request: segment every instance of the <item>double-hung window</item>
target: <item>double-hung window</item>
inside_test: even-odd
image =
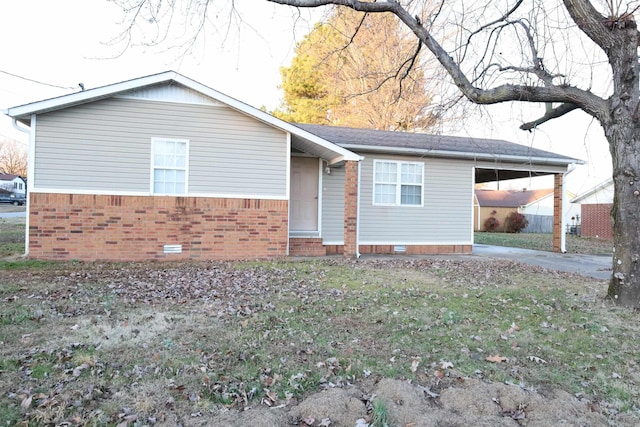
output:
[[[379,160],[374,160],[374,186],[373,205],[380,205],[405,206],[423,206],[423,178],[424,164],[419,162],[410,162]]]
[[[185,194],[187,186],[188,166],[188,140],[176,139],[152,138],[152,192],[155,194]]]

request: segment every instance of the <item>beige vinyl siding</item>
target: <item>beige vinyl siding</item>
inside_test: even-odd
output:
[[[360,244],[450,244],[471,243],[472,237],[473,166],[471,162],[455,160],[420,158],[415,157],[368,154],[362,163],[360,188],[361,192],[360,219]],[[424,162],[423,207],[409,206],[376,206],[372,205],[373,189],[373,159],[417,162]]]
[[[287,163],[287,134],[227,107],[211,106],[130,99],[112,98],[37,116],[34,185],[38,188],[70,190],[117,192],[150,192],[150,167],[151,137],[189,139],[189,194],[259,195],[273,197],[286,197]]]
[[[324,243],[338,244],[342,244],[344,240],[344,184],[345,170],[343,166],[339,168],[331,168],[331,175],[323,173],[322,180],[322,238]]]

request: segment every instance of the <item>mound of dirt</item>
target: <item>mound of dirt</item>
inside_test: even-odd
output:
[[[474,379],[459,380],[451,386],[443,390],[439,396],[419,386],[401,380],[383,379],[376,383],[324,390],[308,397],[297,405],[287,407],[269,408],[261,406],[239,412],[231,411],[206,419],[200,418],[198,425],[250,426],[284,426],[297,425],[301,426],[364,427],[371,421],[370,402],[380,400],[388,410],[389,426],[433,427],[438,426],[497,426],[512,427],[516,426],[545,427],[553,425],[574,426],[610,426],[605,417],[593,411],[594,407],[563,391],[551,391],[543,395],[537,392],[525,390],[518,386],[498,383],[488,383]],[[619,419],[619,425],[632,425]]]

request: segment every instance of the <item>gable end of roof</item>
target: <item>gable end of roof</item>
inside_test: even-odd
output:
[[[232,108],[255,119],[289,133],[297,135],[333,153],[333,157],[329,160],[334,163],[344,161],[360,161],[362,157],[346,148],[337,145],[315,134],[302,129],[231,97],[173,71],[168,71],[87,90],[10,108],[5,110],[5,114],[29,126],[31,114],[40,114],[130,93],[134,91],[174,82],[210,98],[223,103]]]

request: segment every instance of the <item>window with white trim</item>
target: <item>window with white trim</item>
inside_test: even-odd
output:
[[[188,140],[156,138],[152,138],[152,169],[151,173],[152,187],[153,194],[185,194],[187,186],[188,162]]]
[[[407,206],[423,206],[423,190],[424,164],[419,162],[410,162],[379,160],[374,160],[374,186],[373,205],[380,205]]]

